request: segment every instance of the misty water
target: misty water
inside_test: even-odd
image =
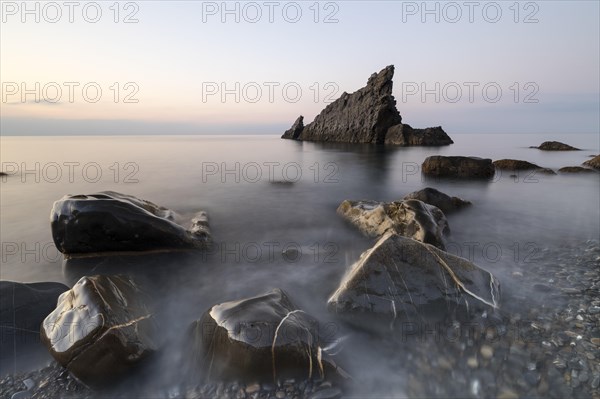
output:
[[[2,248],[1,279],[24,282],[57,281],[72,285],[81,275],[100,273],[133,273],[148,281],[148,287],[159,303],[158,319],[166,348],[158,357],[157,365],[138,377],[139,384],[151,383],[162,389],[178,380],[179,343],[190,323],[214,304],[260,294],[276,287],[285,290],[297,306],[323,322],[323,333],[340,346],[340,361],[358,383],[351,390],[357,394],[404,395],[408,383],[406,365],[397,365],[411,350],[410,345],[400,348],[362,328],[343,323],[328,312],[325,304],[350,266],[374,243],[336,215],[336,208],[345,199],[398,200],[409,193],[428,186],[471,201],[474,205],[448,216],[451,232],[447,247],[449,252],[465,257],[496,275],[501,282],[504,305],[513,295],[541,302],[545,299],[513,275],[528,270],[544,249],[576,248],[600,237],[600,174],[578,174],[498,173],[492,181],[425,179],[419,171],[425,157],[438,154],[520,159],[553,169],[579,165],[600,151],[598,135],[454,134],[455,145],[437,148],[399,148],[368,145],[330,144],[289,141],[267,136],[1,137],[2,170],[15,173],[1,179],[0,218]],[[214,244],[210,254],[158,254],[133,261],[126,257],[103,260],[65,261],[52,244],[49,217],[53,202],[68,194],[86,194],[108,190],[134,195],[177,211],[185,221],[201,209],[208,212]],[[528,148],[548,140],[558,140],[582,149],[582,151],[546,152]],[[19,361],[17,365],[3,366],[3,372],[40,367],[49,359],[41,359],[44,363]]]

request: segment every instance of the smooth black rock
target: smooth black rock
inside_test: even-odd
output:
[[[82,254],[127,251],[169,250],[176,249],[206,249],[211,241],[206,214],[202,211],[192,220],[190,229],[186,229],[175,222],[175,212],[132,196],[107,191],[89,195],[68,195],[55,202],[51,214],[51,229],[54,242],[59,251],[66,254]]]
[[[458,197],[452,197],[434,188],[427,187],[423,189],[409,194],[404,197],[405,200],[414,199],[419,200],[425,203],[436,207],[443,211],[446,214],[456,211],[464,207],[471,205],[471,202]]]
[[[339,376],[342,372],[332,361],[326,359],[327,355],[322,349],[318,321],[295,307],[283,291],[276,289],[263,295],[213,306],[200,319],[192,324],[189,330],[189,339],[190,371],[194,374],[192,378],[201,378],[205,380],[238,379],[249,381],[273,382],[282,381],[288,378],[298,378],[319,379],[325,377]]]
[[[26,284],[10,281],[0,281],[0,375],[17,370],[25,370],[30,364],[36,364],[49,358],[46,350],[40,342],[40,327],[44,319],[54,310],[59,296],[70,288],[60,283],[51,282],[31,283]]]
[[[347,314],[367,314],[384,316],[393,320],[416,321],[425,318],[444,318],[451,315],[456,311],[465,312],[498,308],[500,303],[499,282],[492,274],[478,267],[465,259],[446,253],[431,245],[393,234],[386,234],[370,249],[364,252],[344,278],[328,302],[329,307],[333,312]]]
[[[428,176],[441,177],[472,178],[485,179],[493,178],[495,171],[491,159],[485,159],[476,157],[454,156],[438,156],[427,157],[422,165],[422,173]]]
[[[447,220],[443,212],[438,208],[415,199],[386,203],[382,203],[374,201],[343,201],[337,209],[337,213],[356,226],[366,235],[370,237],[380,237],[389,232],[395,233],[437,246],[439,248],[444,249],[444,235],[450,232]]]
[[[53,357],[75,376],[87,384],[96,385],[104,385],[119,378],[154,352],[157,348],[157,328],[148,305],[148,296],[127,276],[98,276],[84,277],[68,291],[60,296],[55,310],[46,317],[41,328],[41,338]]]

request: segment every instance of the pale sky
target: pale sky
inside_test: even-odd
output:
[[[363,87],[370,74],[390,64],[395,64],[394,92],[403,121],[417,127],[442,125],[448,133],[598,133],[600,129],[600,9],[598,1],[403,2],[383,1],[292,2],[280,1],[235,2],[167,1],[108,2],[76,2],[71,10],[61,2],[27,2],[30,13],[24,13],[22,2],[2,1],[2,22],[0,34],[0,77],[2,82],[1,135],[54,134],[216,134],[283,133],[301,113],[309,123],[330,100]]]

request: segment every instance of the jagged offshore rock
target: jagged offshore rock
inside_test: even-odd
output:
[[[458,197],[452,197],[436,189],[429,187],[423,189],[409,194],[404,197],[404,200],[415,199],[436,207],[446,214],[453,212],[471,204],[471,202]]]
[[[389,232],[395,233],[434,245],[444,250],[444,235],[450,231],[445,214],[438,208],[415,199],[385,203],[374,201],[354,201],[344,200],[337,209],[337,213],[359,228],[362,233],[370,237],[380,237]]]
[[[392,95],[394,66],[390,65],[379,72],[371,75],[366,86],[351,94],[343,93],[340,98],[330,104],[315,117],[314,121],[304,127],[302,115],[295,121],[292,127],[283,134],[282,138],[287,139],[324,142],[369,143],[378,144],[390,144],[406,146],[431,146],[446,145],[454,143],[441,127],[422,129],[414,129],[408,125],[403,125],[401,116],[396,108],[396,101]]]
[[[53,357],[76,377],[88,384],[101,385],[121,376],[155,351],[157,347],[157,331],[152,314],[148,307],[146,296],[131,279],[125,276],[109,276],[97,275],[82,278],[71,289],[60,296],[55,310],[46,317],[41,326],[41,338]]]
[[[212,307],[200,319],[192,324],[189,331],[189,349],[191,365],[190,369],[196,376],[206,380],[221,379],[246,379],[273,382],[287,378],[318,378],[346,375],[327,356],[321,345],[318,321],[295,307],[285,293],[279,289],[275,289],[270,292],[255,297],[219,304]]]
[[[403,321],[416,321],[422,318],[446,316],[459,311],[467,311],[498,308],[500,301],[499,282],[493,275],[464,259],[440,250],[432,245],[422,243],[396,234],[388,233],[378,240],[374,247],[364,252],[341,282],[337,290],[328,301],[329,308],[338,313],[364,313],[382,315]]]
[[[19,369],[27,359],[43,359],[49,356],[40,342],[40,327],[45,317],[53,311],[56,305],[58,297],[70,288],[60,283],[52,282],[29,283],[25,284],[11,281],[0,281],[0,337],[0,375],[7,371],[13,371],[13,367]]]
[[[471,178],[492,178],[496,172],[492,163],[491,159],[485,159],[476,157],[454,156],[441,156],[437,155],[426,158],[422,165],[422,173],[429,176],[442,177]]]
[[[190,229],[186,229],[175,222],[175,213],[167,208],[161,207],[151,202],[131,196],[110,191],[87,195],[68,195],[55,202],[50,216],[53,240],[60,252],[67,254],[79,254],[121,251],[137,251],[171,249],[204,249],[209,245],[211,238],[208,226],[208,220],[205,212],[199,212],[192,221]]]

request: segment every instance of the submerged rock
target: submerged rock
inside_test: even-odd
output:
[[[46,359],[48,355],[40,341],[40,327],[44,319],[54,310],[59,296],[70,288],[60,283],[50,282],[30,283],[26,284],[12,281],[0,281],[0,338],[0,374],[24,368],[29,360],[34,361]]]
[[[344,200],[337,209],[337,213],[359,228],[362,233],[370,237],[380,237],[389,232],[395,233],[434,245],[440,248],[445,249],[443,236],[450,230],[444,213],[438,208],[415,199],[386,203],[371,201],[354,201]]]
[[[491,159],[485,159],[476,157],[454,156],[438,156],[427,157],[422,165],[422,172],[426,175],[430,176],[443,177],[474,178],[493,178],[495,171]]]
[[[578,166],[571,166],[567,167],[564,167],[557,170],[561,173],[597,173],[595,170]]]
[[[541,150],[550,151],[579,151],[580,149],[571,146],[557,141],[547,141],[536,147],[534,146],[530,148],[536,148]]]
[[[404,146],[441,146],[453,144],[453,141],[442,128],[441,126],[422,129],[415,129],[407,124],[398,124],[389,128],[385,137],[385,144],[388,144]]]
[[[465,259],[452,255],[432,246],[395,234],[386,234],[370,249],[364,252],[361,257],[352,267],[328,302],[330,309],[338,313],[366,313],[384,315],[404,321],[409,321],[421,318],[445,316],[458,310],[469,311],[500,307],[499,281],[490,273],[478,267]]]
[[[414,129],[408,125],[403,125],[401,116],[396,108],[396,101],[392,95],[394,66],[390,65],[379,72],[371,75],[366,86],[351,94],[343,93],[340,98],[330,104],[315,117],[314,121],[304,127],[302,115],[297,119],[291,128],[283,134],[282,139],[290,139],[310,141],[385,144],[408,145],[422,145],[431,146],[453,144],[451,140],[441,127],[422,129]]]
[[[502,170],[518,171],[519,170],[533,170],[540,173],[549,174],[557,174],[551,169],[547,168],[543,168],[535,164],[531,163],[527,161],[510,159],[502,159],[493,162],[493,164],[497,169]]]
[[[105,276],[97,275],[83,278],[68,291],[60,296],[55,310],[46,317],[41,328],[42,341],[55,359],[75,376],[87,384],[98,385],[106,383],[122,375],[156,350],[157,331],[152,314],[148,308],[146,296],[131,279],[124,276]]]
[[[97,253],[120,251],[137,251],[175,249],[206,249],[211,240],[206,212],[199,212],[191,223],[191,227],[187,230],[175,222],[175,213],[168,209],[135,197],[114,192],[107,191],[89,195],[68,195],[55,202],[51,214],[51,226],[53,239],[56,246],[63,254],[74,254]]]
[[[215,305],[204,314],[202,318],[191,325],[189,332],[189,349],[191,364],[190,370],[196,375],[208,380],[219,379],[240,379],[254,381],[268,381],[275,382],[289,378],[301,378],[316,379],[338,375],[346,375],[327,356],[321,346],[318,321],[295,307],[285,293],[278,288],[264,295]]]
[[[598,155],[589,160],[584,162],[583,165],[586,166],[591,167],[595,169],[600,169],[600,155]]]
[[[404,197],[404,200],[415,199],[436,207],[443,211],[446,214],[456,211],[466,206],[471,205],[471,202],[458,197],[452,197],[433,188],[427,187],[423,189],[409,194]]]

